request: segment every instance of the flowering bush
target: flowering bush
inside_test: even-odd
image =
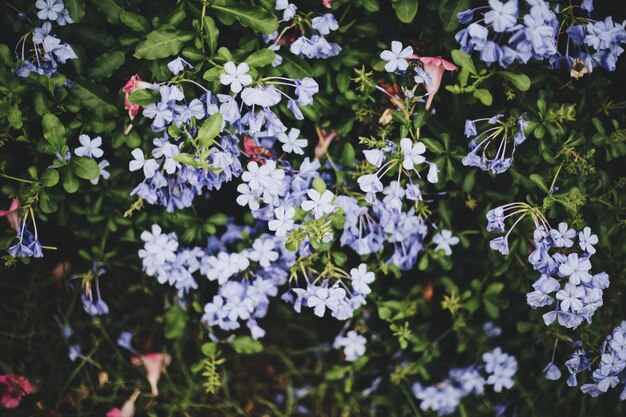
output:
[[[619,88],[625,65],[619,58],[626,42],[625,9],[617,2],[520,0],[305,0],[188,0],[179,2],[127,0],[10,0],[2,4],[0,58],[0,144],[2,284],[1,405],[20,415],[259,415],[345,416],[378,415],[621,415],[626,397],[626,316],[624,306],[624,215],[625,98]]]

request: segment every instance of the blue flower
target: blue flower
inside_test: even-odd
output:
[[[512,27],[517,22],[518,6],[517,0],[510,0],[505,3],[503,3],[497,0],[489,0],[489,4],[491,8],[484,16],[484,20],[486,24],[493,24],[493,29],[497,32],[503,32]]]

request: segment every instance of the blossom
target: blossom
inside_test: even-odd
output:
[[[274,213],[275,219],[268,222],[268,226],[269,230],[276,232],[276,236],[286,236],[287,232],[293,229],[294,225],[294,221],[292,220],[295,214],[295,208],[290,207],[286,210],[282,206],[274,209]]]
[[[441,85],[442,78],[445,71],[457,71],[459,67],[439,56],[435,57],[417,57],[422,63],[424,70],[430,81],[424,84],[426,90],[428,94],[428,98],[425,107],[426,111],[430,109],[433,100]]]
[[[576,253],[572,253],[567,256],[566,262],[559,266],[559,273],[563,276],[569,277],[569,282],[575,285],[579,285],[581,281],[585,283],[589,282],[592,277],[589,273],[591,266],[589,259],[580,259]]]
[[[6,386],[6,389],[0,398],[0,404],[5,408],[12,409],[18,407],[23,397],[34,392],[34,388],[28,379],[20,375],[14,374],[5,374],[0,376],[0,382]]]
[[[171,73],[175,75],[176,75],[183,71],[184,67],[193,68],[193,66],[185,60],[179,57],[169,62],[167,66]]]
[[[243,86],[249,85],[252,81],[252,77],[248,74],[249,66],[245,62],[238,65],[230,61],[224,64],[224,72],[220,76],[220,82],[224,85],[230,85],[231,89],[234,93],[238,93],[241,91]]]
[[[158,162],[152,158],[146,160],[143,153],[141,149],[137,148],[132,151],[131,154],[133,157],[135,159],[129,162],[129,171],[136,171],[142,168],[145,178],[152,178],[155,174],[159,166]]]
[[[282,133],[277,136],[277,138],[282,144],[283,142],[282,149],[283,151],[288,153],[292,152],[299,155],[303,155],[304,153],[303,148],[307,146],[308,141],[305,139],[299,139],[298,137],[300,134],[300,129],[292,128],[288,134]]]
[[[171,357],[169,354],[161,353],[151,353],[131,358],[132,365],[143,364],[151,389],[152,395],[158,396],[158,389],[157,385],[162,373],[171,362]]]
[[[553,229],[549,232],[554,242],[556,247],[564,247],[568,248],[573,246],[572,238],[576,237],[576,233],[574,229],[570,229],[565,222],[560,222],[557,230]]]
[[[279,256],[278,252],[275,252],[276,246],[273,240],[267,239],[256,239],[253,244],[250,252],[248,256],[251,260],[258,262],[263,267],[268,267],[273,262],[277,260]]]
[[[407,138],[403,138],[400,142],[400,147],[404,156],[404,159],[402,164],[404,168],[408,170],[412,170],[415,164],[420,164],[426,160],[422,155],[426,150],[425,146],[422,142],[414,143],[411,139]]]
[[[335,206],[332,203],[334,195],[331,191],[325,190],[322,195],[316,189],[311,189],[306,192],[310,200],[303,201],[301,205],[303,210],[308,211],[312,211],[315,218],[319,218],[327,213],[331,213],[335,210]]]
[[[583,305],[582,299],[585,295],[585,291],[583,287],[575,285],[569,282],[565,284],[564,288],[556,293],[556,298],[561,301],[560,306],[563,311],[571,310],[572,312],[576,312],[582,309]]]
[[[332,14],[326,12],[326,14],[313,18],[311,22],[313,28],[320,32],[322,35],[326,35],[333,31],[338,29],[338,25],[336,20]]]
[[[598,242],[598,236],[592,233],[590,227],[585,227],[578,235],[580,248],[585,251],[591,255],[595,254],[596,250],[594,247]]]
[[[132,103],[129,100],[130,94],[136,90],[143,89],[151,87],[151,84],[146,82],[142,81],[138,74],[135,74],[128,80],[122,89],[122,91],[125,95],[124,100],[124,105],[126,110],[128,110],[129,117],[132,121],[136,117],[141,107],[140,105]]]
[[[413,49],[410,45],[403,49],[402,43],[397,41],[392,41],[391,46],[391,50],[385,50],[380,54],[380,58],[388,62],[385,65],[385,70],[388,72],[405,71],[408,67],[408,63],[407,59],[410,58],[413,53]]]
[[[18,230],[18,225],[19,221],[18,210],[21,204],[19,199],[12,199],[11,204],[7,210],[0,210],[0,217],[6,216],[10,226],[16,231]]]
[[[358,268],[352,268],[350,272],[351,280],[352,285],[355,291],[365,295],[369,294],[371,290],[368,284],[370,284],[374,281],[375,277],[374,273],[370,271],[367,271],[367,267],[365,263],[361,263]]]
[[[345,359],[350,362],[353,362],[357,359],[365,354],[366,349],[365,345],[367,340],[364,336],[360,335],[354,330],[350,330],[345,336],[338,335],[335,339],[333,346],[337,349],[343,346],[343,350],[345,357]]]
[[[54,21],[62,14],[64,7],[63,3],[59,1],[55,0],[38,0],[35,2],[35,6],[38,10],[37,17],[42,20],[49,20]]]
[[[433,236],[433,242],[436,244],[435,251],[437,251],[443,248],[445,255],[450,256],[452,252],[451,247],[459,243],[459,237],[453,236],[451,230],[442,229],[441,232]]]
[[[497,32],[503,32],[513,26],[517,22],[518,4],[517,0],[510,0],[505,3],[503,3],[497,0],[489,0],[489,5],[492,9],[486,13],[485,12],[484,19],[486,24],[493,24],[493,29]]]

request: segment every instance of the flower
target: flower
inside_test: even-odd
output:
[[[300,134],[300,129],[292,128],[288,134],[282,133],[277,136],[277,138],[282,144],[283,142],[282,149],[285,152],[290,153],[292,152],[299,155],[303,155],[304,153],[303,148],[307,146],[308,142],[306,139],[299,139],[298,137]]]
[[[367,267],[365,263],[361,263],[358,268],[352,268],[350,272],[351,279],[352,285],[355,291],[365,295],[369,294],[371,290],[368,285],[374,281],[375,277],[374,273],[370,271],[367,271]]]
[[[567,256],[566,262],[559,266],[559,273],[563,276],[569,277],[569,282],[575,285],[579,285],[581,281],[585,283],[589,282],[592,277],[589,272],[591,268],[591,262],[587,259],[579,259],[578,254],[572,253]]]
[[[440,233],[438,233],[433,237],[433,241],[436,245],[435,250],[436,251],[443,249],[446,255],[450,256],[452,252],[451,247],[459,243],[459,237],[453,236],[451,231],[449,230],[442,229]]]
[[[392,41],[391,46],[391,50],[385,50],[380,54],[380,58],[388,62],[385,65],[385,70],[388,72],[405,71],[408,67],[408,63],[407,59],[410,58],[413,53],[413,49],[410,45],[403,49],[402,43],[397,41]]]
[[[37,13],[37,17],[42,20],[49,20],[54,21],[62,14],[64,7],[63,3],[56,0],[36,0],[35,7],[39,10]]]
[[[457,71],[458,67],[452,63],[438,56],[436,57],[417,57],[422,63],[424,70],[430,81],[424,84],[426,90],[428,94],[428,98],[424,109],[429,110],[433,100],[440,87],[444,71]]]
[[[583,287],[575,285],[569,282],[565,284],[564,288],[556,293],[556,298],[561,301],[560,305],[561,310],[566,311],[570,310],[573,312],[577,312],[583,308],[583,304],[582,299],[585,295],[585,291]]]
[[[561,371],[560,370],[554,363],[555,362],[551,362],[545,367],[544,372],[545,378],[549,380],[556,380],[560,379],[561,375]]]
[[[415,164],[420,164],[426,160],[422,155],[426,150],[425,146],[422,142],[414,143],[411,139],[407,138],[403,138],[400,142],[400,147],[404,156],[403,167],[408,170],[412,170]]]
[[[224,66],[224,72],[220,76],[220,80],[221,84],[226,85],[230,85],[231,89],[234,93],[239,93],[242,89],[243,86],[249,85],[252,81],[252,77],[248,74],[249,66],[245,62],[240,64],[236,66],[233,62],[229,61]]]
[[[135,74],[128,80],[122,89],[122,91],[125,95],[124,100],[125,109],[128,110],[129,117],[132,121],[136,117],[141,107],[140,105],[129,102],[129,97],[131,93],[137,90],[149,88],[153,85],[152,84],[142,81],[138,74]]]
[[[18,407],[23,397],[34,392],[34,388],[28,379],[20,375],[14,374],[6,374],[0,376],[0,383],[6,385],[6,389],[0,398],[0,404],[5,408],[12,409]]]
[[[131,358],[132,365],[143,364],[144,366],[151,389],[152,395],[158,396],[158,390],[157,385],[162,373],[171,362],[171,357],[169,354],[159,353],[151,353]]]
[[[489,5],[492,9],[485,14],[484,17],[485,24],[493,24],[493,29],[497,32],[502,32],[513,27],[517,20],[518,6],[517,0],[510,0],[505,3],[503,3],[497,0],[489,0]]]
[[[580,248],[585,251],[591,255],[595,254],[596,250],[593,245],[596,245],[598,242],[598,236],[591,233],[590,227],[585,227],[578,235]]]
[[[179,57],[178,57],[170,62],[166,65],[172,74],[177,75],[184,70],[184,67],[193,68],[193,66],[185,60]]]
[[[12,199],[10,207],[6,210],[0,210],[0,217],[6,216],[9,223],[12,229],[16,231],[18,230],[19,216],[17,211],[22,203],[17,199]]]
[[[145,178],[152,178],[156,172],[159,167],[159,163],[155,159],[151,158],[147,160],[145,158],[142,150],[138,148],[132,151],[131,154],[133,157],[135,159],[129,162],[129,171],[136,171],[142,168],[144,173]]]
[[[293,218],[295,214],[295,208],[290,207],[286,210],[282,206],[274,209],[274,213],[275,219],[268,222],[268,226],[269,230],[276,232],[276,236],[286,236],[287,232],[293,229],[294,223]]]
[[[322,195],[316,189],[311,189],[307,191],[307,194],[310,199],[302,202],[301,206],[304,211],[312,211],[315,218],[319,218],[327,213],[331,213],[335,210],[335,206],[332,203],[334,195],[331,191],[325,190]]]
[[[365,354],[366,349],[365,345],[367,340],[364,336],[360,335],[354,330],[350,330],[345,336],[338,335],[335,339],[333,346],[337,349],[343,346],[343,350],[345,357],[345,359],[350,362],[353,362],[357,359]]]
[[[553,229],[549,232],[554,242],[556,247],[564,247],[568,248],[573,246],[573,242],[571,239],[575,237],[576,233],[574,229],[570,229],[565,222],[561,222],[558,226],[558,230]]]
[[[99,136],[92,139],[87,135],[81,134],[79,137],[79,142],[83,145],[77,148],[74,151],[77,156],[82,156],[92,158],[99,158],[103,156],[103,151],[99,148],[102,144],[102,140]]]

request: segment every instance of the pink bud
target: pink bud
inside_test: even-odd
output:
[[[6,408],[12,409],[18,407],[23,397],[33,392],[35,390],[29,380],[20,375],[12,374],[6,374],[1,376],[0,377],[0,383],[7,385],[6,391],[5,391],[0,398],[0,405]]]
[[[152,353],[144,355],[131,358],[132,365],[143,363],[151,389],[153,395],[158,396],[158,390],[157,385],[162,373],[171,362],[171,357],[169,354],[159,353]]]
[[[6,216],[11,228],[17,231],[18,230],[19,218],[17,211],[21,204],[18,199],[13,199],[10,206],[8,210],[0,210],[0,217]]]
[[[440,87],[444,71],[457,71],[459,67],[439,56],[435,57],[424,57],[414,56],[415,59],[418,59],[422,62],[424,70],[431,79],[431,83],[425,82],[425,88],[429,96],[426,105],[426,110],[429,110],[435,95]]]

